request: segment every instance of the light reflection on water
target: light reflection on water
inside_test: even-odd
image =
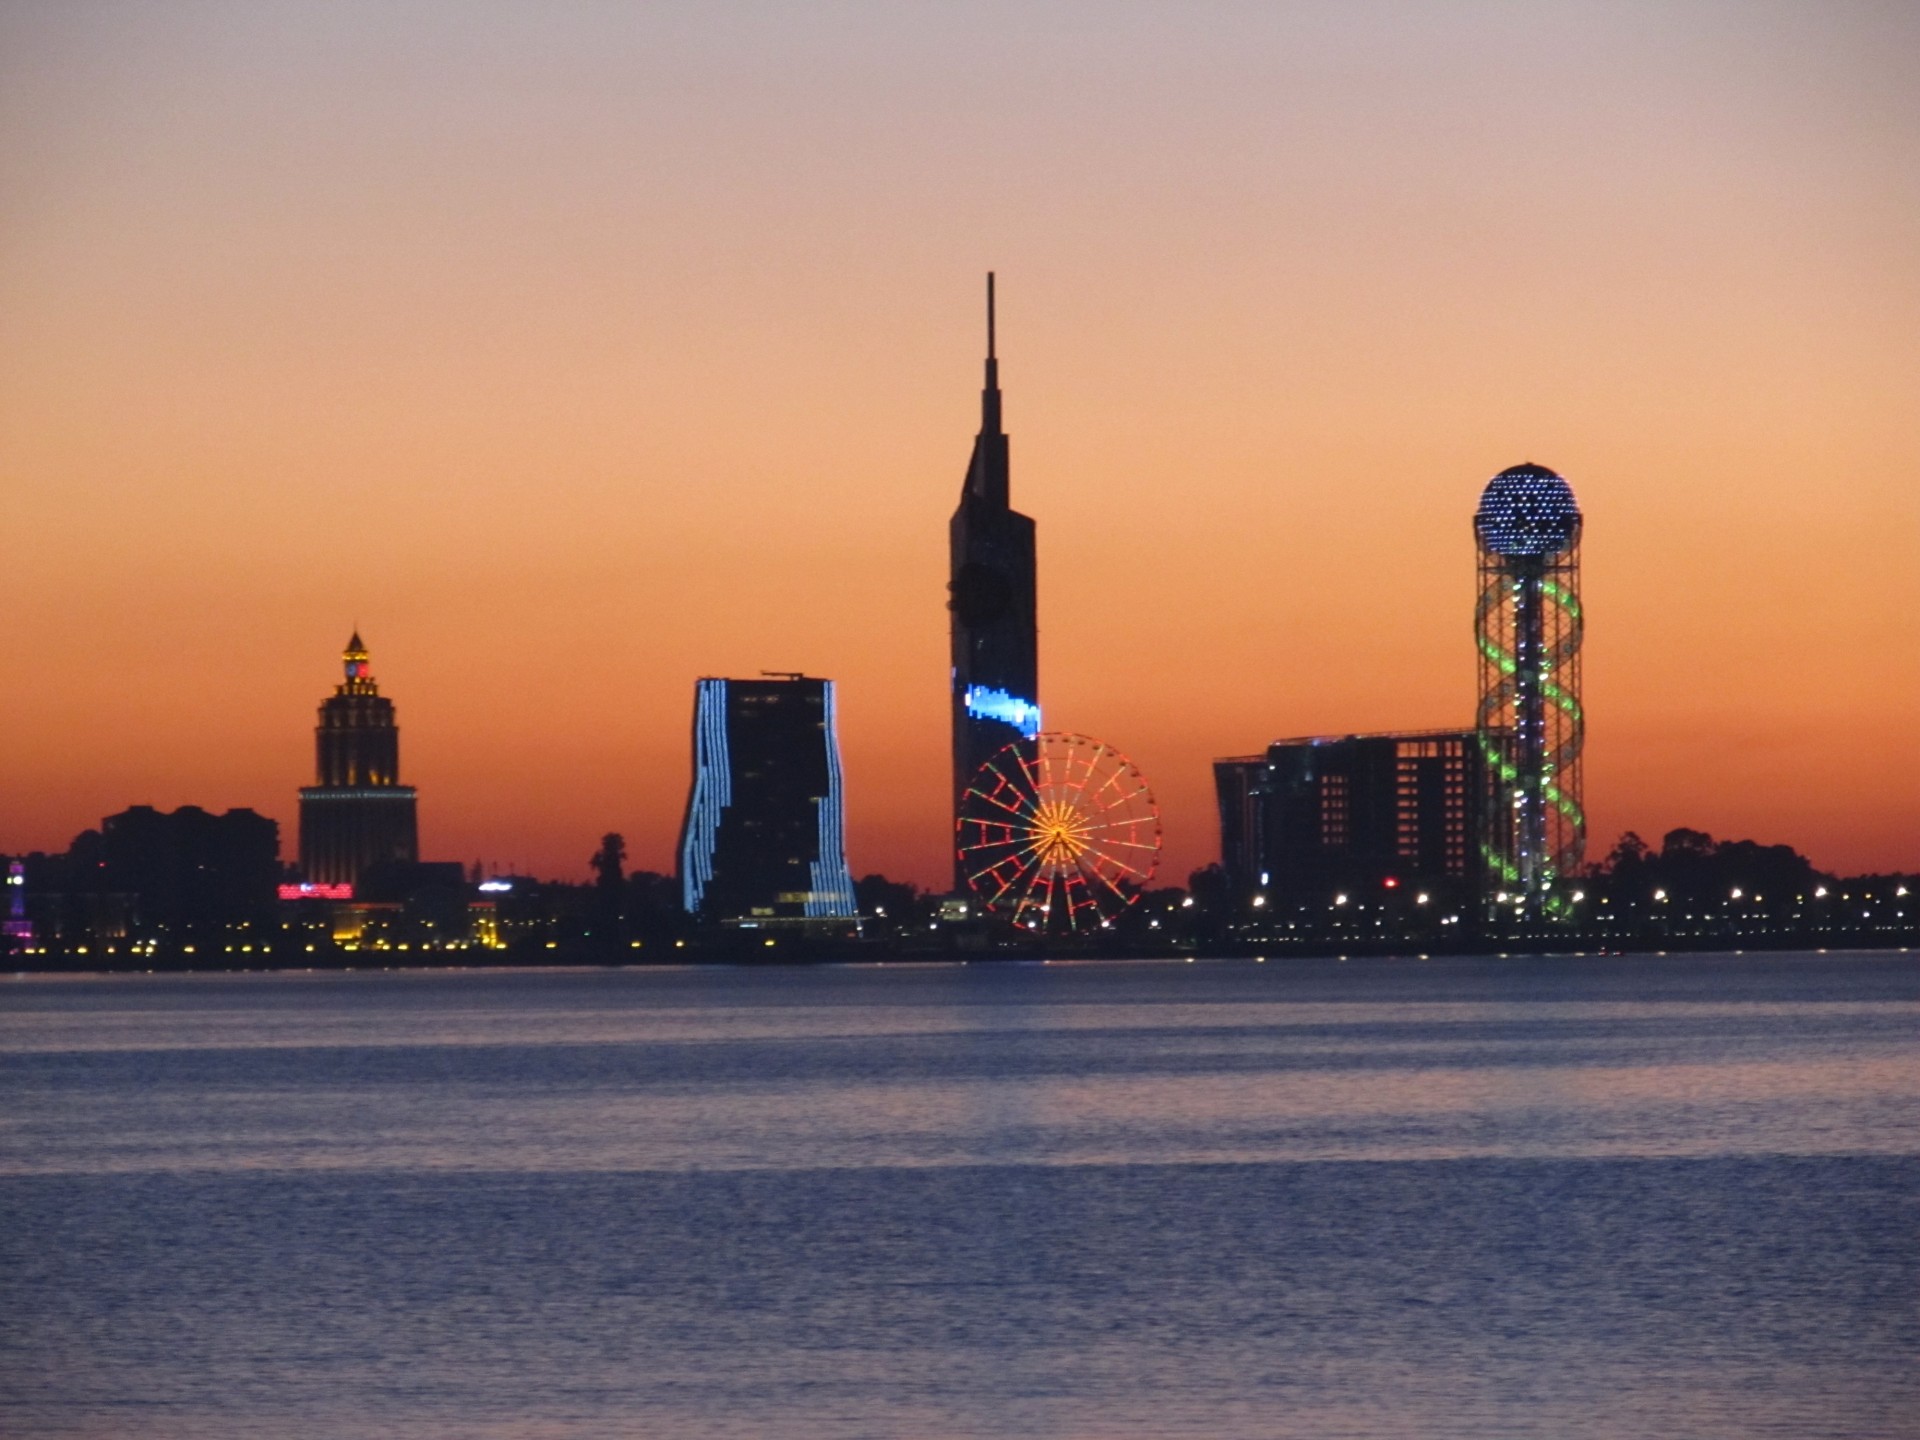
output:
[[[0,991],[0,1433],[185,1435],[1149,1435],[1352,1436],[1919,1435],[1920,963],[1911,957],[1773,957],[1243,964],[17,980]]]

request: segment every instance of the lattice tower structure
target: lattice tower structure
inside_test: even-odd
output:
[[[1583,519],[1570,485],[1551,469],[1529,463],[1506,469],[1487,483],[1474,518],[1479,582],[1475,620],[1479,679],[1476,727],[1488,788],[1480,838],[1487,914],[1528,921],[1567,914],[1565,884],[1583,860],[1586,835],[1582,774],[1586,720],[1581,698],[1581,649],[1584,630],[1579,561]]]

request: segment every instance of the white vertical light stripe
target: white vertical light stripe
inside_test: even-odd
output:
[[[828,794],[817,801],[818,829],[816,856],[810,868],[811,887],[804,914],[809,918],[851,917],[857,913],[852,881],[845,856],[842,773],[837,734],[835,687],[831,680],[822,681],[824,717],[822,730],[828,770]]]
[[[704,679],[697,682],[695,775],[690,820],[682,854],[683,904],[689,915],[697,915],[712,874],[713,859],[722,812],[731,804],[731,773],[728,749],[726,680]]]

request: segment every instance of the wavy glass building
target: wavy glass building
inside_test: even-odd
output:
[[[1582,789],[1582,755],[1585,733],[1580,661],[1584,624],[1578,565],[1583,519],[1569,484],[1552,470],[1528,463],[1502,471],[1486,484],[1475,516],[1479,585],[1476,619],[1479,679],[1477,735],[1488,787],[1480,838],[1488,913],[1531,920],[1559,915],[1568,907],[1563,882],[1572,877],[1583,859],[1586,829]]]
[[[950,523],[949,603],[951,648],[952,813],[957,831],[967,788],[982,765],[1010,742],[1033,738],[1041,728],[1037,675],[1036,541],[1034,520],[1010,508],[1009,437],[1004,433],[995,341],[994,276],[988,274],[987,346],[981,420],[958,506]],[[968,893],[967,875],[955,848],[954,893]]]
[[[845,855],[843,786],[832,681],[793,674],[750,679],[703,678],[697,682],[693,735],[693,776],[680,844],[680,879],[686,912],[704,921],[748,925],[850,920],[858,913]]]
[[[416,791],[399,780],[398,731],[393,700],[380,695],[370,671],[370,656],[356,631],[342,655],[345,679],[320,706],[316,738],[316,785],[300,789],[300,865],[306,882],[322,885],[357,885],[370,867],[386,862],[415,862],[418,858]]]

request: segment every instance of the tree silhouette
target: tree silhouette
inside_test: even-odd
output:
[[[627,854],[623,836],[618,833],[609,833],[603,836],[600,849],[590,858],[589,864],[596,876],[596,884],[603,889],[617,889],[622,885],[624,878],[624,864]]]
[[[600,848],[588,861],[596,876],[593,931],[598,938],[615,941],[623,938],[625,907],[625,886],[624,863],[627,855],[622,834],[610,832],[603,836]]]

